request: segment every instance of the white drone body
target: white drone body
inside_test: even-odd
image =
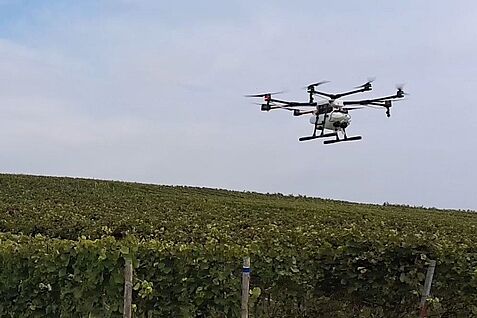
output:
[[[349,114],[343,113],[339,111],[333,111],[329,114],[326,114],[327,118],[325,122],[325,114],[317,115],[311,117],[309,122],[313,125],[317,125],[317,129],[322,130],[323,128],[329,130],[334,131],[338,131],[342,132],[344,128],[348,127],[351,122],[351,117]]]
[[[314,112],[312,118],[311,116],[309,121],[312,125],[317,126],[317,129],[320,130],[326,129],[332,131],[344,133],[344,129],[350,125],[351,121],[351,117],[346,110],[343,110],[344,104],[340,101],[334,101],[329,103],[334,109],[329,113],[324,113],[320,114],[318,110]],[[324,119],[326,115],[326,120]]]

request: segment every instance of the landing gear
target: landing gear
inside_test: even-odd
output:
[[[318,115],[316,115],[316,120],[314,124],[314,128],[313,135],[311,136],[300,137],[298,141],[305,141],[314,139],[321,138],[329,137],[337,135],[335,131],[335,133],[329,133],[325,134],[324,132],[324,128],[326,123],[326,119],[328,116],[327,112],[326,114],[325,112],[323,122],[319,123],[318,120]],[[318,130],[322,130],[321,131],[320,135],[316,135]]]
[[[350,141],[361,140],[362,138],[362,136],[358,136],[348,137],[346,133],[345,127],[342,127],[343,137],[345,138],[341,139],[339,138],[337,129],[335,132],[336,138],[335,140],[326,140],[322,143],[326,144],[330,144],[340,142]]]
[[[302,137],[299,138],[299,141],[306,141],[316,139],[318,138],[335,137],[335,139],[326,140],[322,143],[327,144],[329,144],[348,141],[352,141],[361,140],[363,136],[355,136],[349,137],[347,136],[345,128],[341,128],[341,129],[343,133],[343,137],[344,138],[340,139],[338,133],[338,129],[334,131],[336,132],[330,133],[324,133],[324,126],[326,118],[325,116],[325,120],[322,122],[318,128],[318,123],[315,124],[315,128],[312,136],[308,136]],[[319,127],[321,130],[321,134],[317,136],[316,132]]]
[[[355,136],[351,137],[346,137],[343,139],[336,138],[335,140],[326,140],[322,143],[326,144],[330,144],[340,142],[350,141],[361,140],[362,138],[362,136]]]
[[[309,136],[301,137],[300,136],[299,141],[304,141],[311,140],[319,138],[331,137],[336,135],[336,133],[325,133],[327,134],[322,133],[324,134]]]

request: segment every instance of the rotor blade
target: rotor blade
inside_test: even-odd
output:
[[[400,83],[395,85],[396,89],[401,90],[402,90],[405,85],[405,83]]]
[[[280,91],[278,92],[265,93],[257,94],[244,95],[244,97],[264,97],[268,95],[270,96],[273,95],[284,93],[284,91]]]
[[[252,103],[252,104],[259,105],[259,106],[263,105],[263,103],[253,102]],[[269,106],[278,106],[276,104],[272,103],[270,103]]]
[[[356,88],[363,88],[370,85],[371,83],[375,81],[375,77],[370,77],[367,82],[359,86],[353,87]]]
[[[326,80],[322,81],[315,83],[310,84],[306,87],[304,88],[309,88],[314,86],[314,87],[327,83],[331,82],[329,81]]]
[[[411,95],[408,93],[403,91],[403,87],[406,85],[403,83],[399,83],[401,84],[396,84],[396,88],[400,94],[405,95]]]

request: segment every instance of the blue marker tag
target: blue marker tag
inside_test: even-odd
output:
[[[243,267],[242,272],[245,273],[250,273],[251,271],[249,267]]]

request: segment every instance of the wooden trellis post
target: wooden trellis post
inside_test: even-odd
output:
[[[248,318],[248,306],[249,294],[250,272],[250,257],[245,257],[243,261],[242,276],[242,292],[241,313],[241,318]]]
[[[420,318],[427,318],[428,316],[428,312],[427,299],[430,295],[430,293],[433,277],[436,264],[436,260],[430,260],[430,263],[427,271],[426,278],[420,304]]]
[[[124,274],[125,281],[124,288],[124,298],[123,317],[126,318],[131,318],[132,316],[132,286],[133,288],[132,281],[133,273],[132,262],[130,259],[126,259],[125,263]]]

